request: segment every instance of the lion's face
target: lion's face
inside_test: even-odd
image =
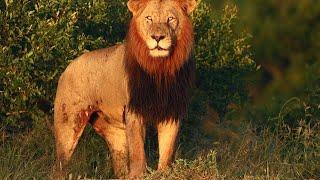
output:
[[[166,57],[170,55],[170,52],[173,47],[178,33],[179,25],[180,13],[171,1],[166,1],[162,3],[158,1],[151,1],[147,3],[146,7],[143,11],[137,18],[138,27],[138,31],[143,39],[146,43],[149,49],[150,55],[154,57]]]
[[[150,56],[156,58],[164,58],[170,56],[174,49],[177,42],[177,37],[183,36],[181,32],[183,21],[187,18],[186,15],[192,11],[196,4],[194,0],[140,0],[132,0],[128,2],[128,8],[132,11],[137,24],[137,31],[145,43],[148,49]]]

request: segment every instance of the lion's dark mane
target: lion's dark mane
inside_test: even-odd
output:
[[[140,115],[149,122],[173,119],[177,120],[183,117],[186,112],[190,97],[190,91],[193,85],[195,64],[191,57],[190,53],[192,48],[193,38],[192,26],[190,22],[186,20],[184,27],[183,37],[177,40],[174,50],[170,57],[166,58],[154,58],[149,56],[147,47],[137,32],[134,21],[132,20],[126,40],[125,65],[126,72],[129,80],[128,85],[130,98],[128,106],[129,110]]]

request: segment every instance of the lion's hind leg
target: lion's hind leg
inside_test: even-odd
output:
[[[54,131],[56,143],[56,158],[55,175],[59,178],[63,177],[66,171],[67,164],[69,162],[79,140],[79,139],[83,132],[89,120],[90,116],[90,108],[83,109],[78,106],[75,106],[65,101],[62,103],[59,102],[55,103],[54,116]]]

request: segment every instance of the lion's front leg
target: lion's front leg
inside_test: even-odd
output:
[[[177,135],[179,130],[180,122],[179,120],[165,120],[167,121],[162,121],[157,123],[158,138],[159,148],[159,158],[158,169],[160,170],[166,168],[171,163],[173,154],[175,149],[175,144]]]
[[[92,124],[97,133],[103,137],[107,143],[110,151],[111,153],[114,173],[117,178],[125,178],[128,174],[128,151],[125,126],[121,123],[116,123],[110,124],[109,121],[111,120],[106,120],[106,116],[100,114],[100,115]]]
[[[125,117],[126,123],[126,133],[129,152],[129,178],[136,178],[142,176],[143,174],[146,170],[146,159],[144,147],[145,136],[146,130],[146,126],[142,118],[133,113],[127,112]]]

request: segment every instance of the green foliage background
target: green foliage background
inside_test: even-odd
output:
[[[293,105],[289,103],[290,108],[296,109],[288,113],[286,118],[279,122],[279,119],[269,118],[266,120],[260,116],[275,116],[284,104],[293,97],[298,98],[301,103],[297,106],[307,107],[313,116],[307,120],[312,124],[319,122],[320,86],[320,53],[319,49],[320,45],[320,25],[319,21],[320,15],[320,1],[304,0],[291,0],[282,1],[270,0],[266,1],[260,0],[246,0],[244,1],[234,1],[242,11],[240,15],[241,22],[239,27],[246,27],[253,36],[252,41],[252,48],[256,62],[261,66],[261,71],[255,74],[256,86],[254,91],[259,92],[254,99],[254,103],[258,111],[264,110],[264,113],[259,113],[255,123],[264,124],[270,127],[283,122],[293,127],[299,127],[298,119],[302,119],[303,113],[298,113],[297,109]],[[299,111],[304,111],[304,107]]]

